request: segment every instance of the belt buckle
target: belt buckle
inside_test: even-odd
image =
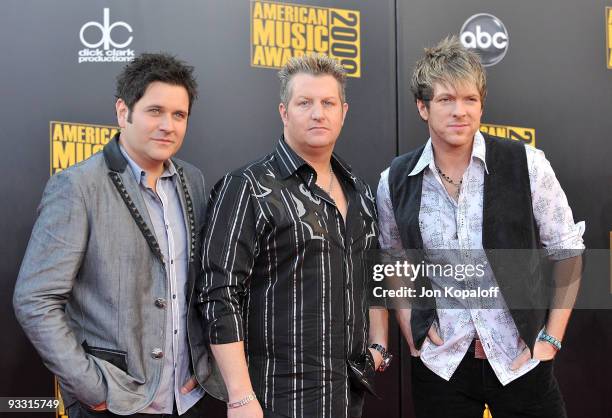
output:
[[[481,339],[475,339],[475,346],[474,357],[477,359],[487,359],[487,356],[485,352],[482,344],[480,340]]]

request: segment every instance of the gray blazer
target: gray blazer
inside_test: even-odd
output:
[[[159,384],[163,360],[154,353],[164,346],[166,304],[156,300],[167,296],[167,282],[161,254],[148,213],[137,184],[119,148],[118,135],[105,146],[104,150],[85,161],[55,175],[48,181],[16,284],[13,301],[16,317],[47,367],[59,378],[66,407],[78,400],[91,406],[106,401],[109,411],[119,414],[132,414],[148,405],[153,399]],[[189,228],[188,309],[188,336],[192,364],[201,385],[217,396],[225,390],[212,383],[210,358],[202,336],[203,331],[201,319],[195,308],[194,282],[201,271],[201,249],[200,234],[205,215],[205,196],[203,175],[198,169],[182,161],[173,159],[180,178],[180,195],[186,224]]]

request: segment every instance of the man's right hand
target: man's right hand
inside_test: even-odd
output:
[[[237,408],[228,409],[227,416],[229,418],[263,418],[263,411],[257,399],[255,399],[244,405]]]
[[[412,334],[410,322],[411,322],[411,309],[396,309],[396,318],[400,326],[400,328],[407,342],[412,356],[416,357],[420,355],[420,351],[416,349]],[[428,332],[427,336],[432,343],[438,346],[443,344],[443,340],[439,335],[436,329],[435,324],[432,324]]]

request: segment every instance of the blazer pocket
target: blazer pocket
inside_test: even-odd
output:
[[[123,351],[104,348],[96,347],[89,346],[86,341],[83,341],[82,345],[86,353],[93,356],[108,362],[125,372],[127,375],[127,353]]]

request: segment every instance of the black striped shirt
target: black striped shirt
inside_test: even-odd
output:
[[[225,176],[212,190],[203,247],[204,281],[200,300],[206,324],[208,343],[217,344],[245,341],[250,378],[262,407],[290,417],[347,417],[351,391],[348,379],[347,360],[357,360],[367,351],[368,307],[366,293],[367,275],[365,251],[377,247],[377,224],[374,198],[368,184],[352,175],[350,167],[334,155],[332,159],[333,168],[344,190],[348,204],[346,224],[331,198],[316,183],[316,172],[286,144],[282,137],[275,150],[267,156]]]

